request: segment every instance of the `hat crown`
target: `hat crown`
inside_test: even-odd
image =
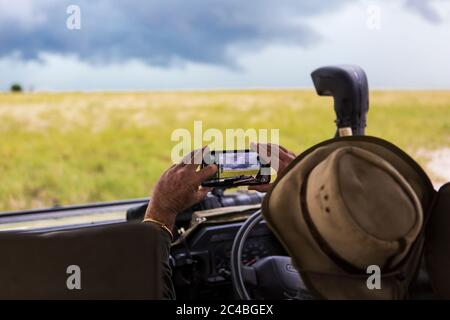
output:
[[[376,264],[383,268],[392,256],[398,255],[394,262],[398,263],[406,251],[405,244],[409,246],[420,230],[422,223],[422,214],[418,199],[409,185],[394,167],[378,156],[368,151],[355,147],[346,147],[335,150],[312,170],[308,179],[307,190],[307,202],[311,212],[311,218],[325,242],[345,260],[358,267],[366,269],[368,265]]]
[[[405,182],[395,169],[388,164],[382,159],[366,151],[360,149],[356,152],[353,147],[348,150],[340,150],[337,155],[340,159],[335,162],[337,172],[336,177],[342,199],[348,208],[348,212],[359,226],[369,234],[381,240],[397,240],[407,234],[418,222],[419,217],[415,211],[415,204],[411,196],[411,189],[405,190]]]

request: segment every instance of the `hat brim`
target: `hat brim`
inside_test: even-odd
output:
[[[424,221],[427,221],[428,209],[435,192],[432,183],[424,171],[415,161],[399,148],[385,140],[368,136],[353,136],[327,140],[312,147],[301,154],[291,163],[283,174],[277,178],[272,187],[266,195],[263,202],[263,214],[270,228],[288,252],[299,271],[306,285],[317,298],[338,299],[362,299],[366,298],[393,299],[405,297],[408,281],[416,270],[423,245],[423,237],[419,235],[405,260],[412,261],[416,264],[405,269],[408,273],[400,286],[396,274],[381,276],[381,290],[369,290],[367,286],[367,279],[370,275],[354,275],[343,269],[324,252],[314,238],[302,213],[302,206],[300,200],[300,192],[304,186],[310,171],[336,149],[347,146],[358,147],[371,152],[381,157],[391,164],[409,183],[422,204],[424,215]]]

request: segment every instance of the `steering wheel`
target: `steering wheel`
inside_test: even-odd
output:
[[[262,221],[263,217],[260,209],[250,216],[240,228],[234,240],[231,252],[231,269],[232,283],[235,290],[240,299],[244,300],[248,300],[252,299],[245,285],[250,286],[262,294],[260,295],[266,299],[287,299],[296,297],[299,292],[308,292],[299,274],[292,264],[290,256],[268,256],[259,260],[249,267],[242,264],[242,254],[245,242],[252,229]]]

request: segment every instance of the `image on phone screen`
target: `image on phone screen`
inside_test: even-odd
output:
[[[233,150],[229,151],[212,151],[204,156],[202,167],[211,164],[216,164],[218,168],[216,174],[202,184],[203,186],[218,187],[229,187],[247,185],[264,184],[270,182],[270,166],[261,163],[258,153],[248,150]]]

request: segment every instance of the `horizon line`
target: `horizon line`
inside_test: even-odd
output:
[[[205,88],[156,88],[142,89],[71,89],[67,90],[51,89],[45,89],[25,90],[19,93],[25,94],[28,93],[32,94],[33,93],[125,93],[166,92],[204,92],[233,91],[316,91],[313,86],[303,87],[227,87]],[[432,88],[410,87],[369,87],[369,92],[372,91],[450,91],[450,88]],[[11,93],[16,93],[6,89],[1,89],[0,94]]]

